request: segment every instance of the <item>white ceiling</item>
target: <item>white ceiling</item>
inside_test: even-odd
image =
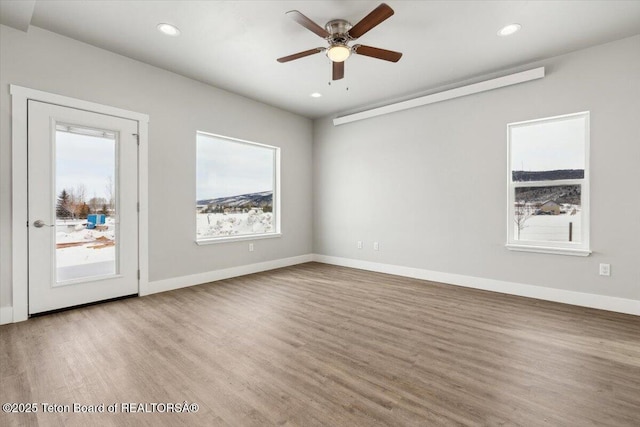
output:
[[[396,14],[360,38],[358,43],[404,52],[398,64],[357,55],[353,56],[345,63],[345,79],[331,83],[331,62],[321,53],[284,64],[276,62],[276,58],[312,48],[326,46],[326,42],[285,15],[288,10],[297,9],[323,27],[330,19],[343,18],[354,24],[379,5],[381,1],[115,1],[1,0],[2,23],[23,29],[30,18],[31,24],[311,118],[351,111],[426,92],[445,85],[498,72],[537,60],[640,33],[640,1],[387,1]],[[162,21],[178,26],[182,33],[179,37],[169,37],[157,32],[156,25]],[[514,22],[522,24],[522,30],[511,37],[498,37],[496,33],[502,26]],[[312,92],[322,92],[322,98],[310,98]]]

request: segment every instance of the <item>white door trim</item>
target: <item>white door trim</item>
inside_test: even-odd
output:
[[[28,317],[28,225],[27,148],[27,100],[34,100],[138,121],[139,133],[138,197],[140,205],[139,220],[139,262],[140,275],[139,286],[139,295],[149,294],[148,249],[148,128],[149,116],[144,114],[73,98],[10,84],[10,93],[12,97],[12,283],[12,305],[13,322],[25,321]]]

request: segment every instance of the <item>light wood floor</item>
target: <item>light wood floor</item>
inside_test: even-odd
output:
[[[314,263],[154,295],[81,308],[0,327],[1,401],[68,404],[197,402],[198,413],[79,414],[75,413],[38,414],[0,414],[0,425],[57,426],[125,425],[172,426],[220,425],[225,426],[367,426],[512,425],[535,426],[638,426],[640,421],[640,317],[612,313]]]

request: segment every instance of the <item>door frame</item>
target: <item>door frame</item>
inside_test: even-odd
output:
[[[138,264],[140,272],[139,285],[139,295],[149,295],[148,247],[148,129],[149,115],[87,101],[10,84],[12,120],[12,265],[12,315],[13,323],[28,320],[28,181],[28,126],[28,99],[132,120],[138,123],[139,144],[138,161],[138,200],[139,204],[138,229]]]

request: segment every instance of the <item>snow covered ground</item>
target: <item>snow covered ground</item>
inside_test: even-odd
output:
[[[92,264],[96,265],[95,271],[104,274],[106,264],[112,264],[114,268],[109,268],[109,274],[115,274],[115,244],[115,225],[113,219],[107,218],[106,224],[107,230],[88,230],[84,224],[87,220],[56,220],[56,267],[58,271],[58,281],[88,276],[95,276],[87,266]],[[81,267],[76,269],[71,267]]]
[[[231,236],[258,234],[273,232],[273,214],[269,212],[265,213],[253,209],[246,213],[230,213],[226,214],[220,213],[200,213],[196,214],[197,222],[197,238],[203,238]]]
[[[527,219],[524,224],[524,228],[520,232],[520,240],[539,241],[552,241],[569,242],[569,223],[572,223],[572,241],[579,242],[581,234],[581,212],[579,211],[573,215],[568,214],[552,215],[539,215],[533,216]],[[518,235],[517,227],[514,223],[514,236]]]

